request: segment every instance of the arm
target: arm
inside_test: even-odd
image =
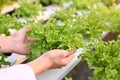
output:
[[[36,75],[40,74],[45,71],[49,69],[58,68],[60,68],[67,65],[72,59],[74,57],[74,53],[73,55],[74,52],[68,52],[67,50],[63,50],[55,49],[56,50],[52,50],[45,53],[41,56],[33,61],[30,62],[26,64],[22,64],[13,66],[8,68],[0,69],[0,80],[36,80],[35,77],[36,79],[35,75],[38,76]]]
[[[73,55],[74,52],[70,52],[66,50],[54,49],[56,50],[52,50],[45,53],[38,58],[26,64],[26,66],[29,66],[32,71],[33,71],[36,76],[49,69],[58,68],[60,68],[67,65],[72,59],[74,57],[74,53]],[[27,37],[26,36],[27,28],[23,28],[17,31],[17,32],[10,36],[1,36],[0,39],[0,43],[1,49],[0,47],[0,52],[4,52],[4,53],[8,52],[12,52],[21,54],[25,54],[30,50],[27,48],[26,47],[27,44],[30,44],[37,41],[35,40],[33,40]],[[2,70],[4,74],[4,71],[6,75],[6,72],[9,69],[10,70],[8,73],[9,75],[12,75],[11,72],[12,72],[11,68],[10,68],[6,69],[5,68],[5,71],[3,70]],[[24,71],[20,68],[17,68],[17,70],[22,70],[20,74],[22,74],[19,76],[23,76]],[[13,76],[16,72],[17,74],[16,69],[14,72],[14,65],[12,68],[13,69]],[[0,73],[2,74],[1,70]],[[28,72],[29,74],[29,69]]]
[[[21,65],[16,65],[6,68],[0,69],[0,80],[36,80],[36,78],[32,69],[30,69],[32,68],[25,64],[19,64]]]

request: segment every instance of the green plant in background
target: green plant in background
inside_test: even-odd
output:
[[[72,80],[72,78],[65,77],[64,80]]]
[[[88,14],[81,14],[83,15],[79,17],[79,20],[77,17],[76,20],[77,18],[76,22],[77,21],[81,22],[80,25],[85,26],[87,27],[83,27],[87,29],[88,30],[81,30],[81,32],[86,34],[88,33],[89,34],[93,35],[94,37],[95,38],[94,34],[98,33],[102,34],[103,31],[116,32],[120,32],[120,27],[119,27],[120,25],[119,20],[120,22],[119,16],[120,18],[120,8],[117,8],[119,7],[115,4],[109,7],[109,8],[102,3],[98,3],[93,7],[92,7],[88,10]],[[77,22],[78,24],[76,25],[79,25],[79,23]],[[87,32],[85,33],[85,31],[89,31]],[[80,19],[81,17],[83,19]],[[83,20],[83,24],[82,22]],[[90,37],[92,37],[91,35]]]
[[[83,16],[77,16],[75,17],[75,21],[71,21],[73,22],[70,21],[70,26],[71,25],[78,27],[78,33],[80,33],[83,37],[88,39],[89,40],[93,39],[91,38],[96,38],[96,36],[98,36],[102,37],[102,33],[104,29],[104,28],[101,24],[101,20],[100,22],[97,16],[94,15],[96,14],[90,14],[92,13],[88,14],[87,17],[85,13],[85,16],[83,13]]]
[[[100,2],[104,4],[108,7],[112,5],[120,2],[120,0],[89,0],[89,3],[88,0],[71,0],[73,3],[72,7],[78,9],[87,9],[91,8],[94,4],[99,3],[100,3]]]
[[[101,36],[102,38],[102,32],[106,30],[108,28],[104,25],[105,23],[104,24],[104,19],[105,19],[107,18],[103,15],[105,15],[104,13],[108,11],[105,11],[109,9],[104,5],[101,4],[100,9],[83,10],[79,10],[80,14],[77,14],[77,10],[75,9],[68,9],[60,12],[56,12],[58,13],[52,16],[54,17],[58,20],[59,20],[64,24],[69,24],[71,26],[77,27],[77,32],[80,33],[85,39],[87,36],[87,40],[88,39],[96,38],[96,36]]]
[[[4,15],[0,14],[0,26],[1,30],[0,28],[0,34],[4,34],[9,35],[9,33],[8,29],[13,28],[13,29],[17,29],[21,28],[25,26],[25,24],[17,21],[18,20],[14,17],[9,16],[11,15]]]
[[[101,26],[104,26],[104,31],[115,32],[119,32],[120,30],[120,26],[119,28],[120,24],[119,25],[120,18],[119,20],[120,14],[120,8],[117,8],[119,7],[115,4],[109,7],[108,7],[102,3],[98,3],[96,4],[88,10],[90,10],[90,17],[95,16],[93,17],[99,18],[96,20],[99,20],[95,23],[100,22]]]
[[[82,58],[88,62],[90,69],[93,69],[93,76],[90,77],[90,80],[119,80],[120,76],[119,73],[120,75],[119,71],[120,73],[120,67],[115,67],[120,65],[120,55],[119,50],[120,42],[119,40],[117,41],[104,42],[103,43],[102,38],[98,39],[94,37],[92,41],[90,42],[92,42],[88,49],[88,52],[84,53],[82,57]],[[97,28],[103,27],[103,31],[118,32],[119,32],[120,28],[119,30],[119,25],[120,25],[118,21],[119,21],[119,8],[115,5],[114,5],[109,8],[102,4],[97,4],[95,8],[92,8],[91,12],[89,13],[87,17],[88,21],[85,22],[91,23],[93,24],[89,24],[94,27],[90,27],[90,29],[99,27]],[[92,50],[89,50],[89,48],[90,48],[93,47]],[[90,21],[88,20],[91,19]],[[95,22],[94,24],[92,23]]]
[[[62,4],[66,2],[69,2],[71,0],[58,0],[60,1],[56,0],[51,0],[52,3],[58,4]]]
[[[107,6],[110,6],[114,4],[117,0],[99,0],[102,2]]]
[[[39,0],[41,4],[42,2],[43,5],[56,4],[60,4],[61,6],[62,3],[70,1],[71,0],[58,0],[60,1],[56,0]]]
[[[100,40],[100,41],[98,40],[96,40],[90,44],[89,47],[89,48],[93,47],[90,51],[88,48],[88,51],[86,53],[82,54],[82,60],[86,60],[89,66],[89,68],[93,70],[93,74],[90,78],[90,80],[119,80],[120,76],[119,74],[120,74],[120,50],[119,46],[120,48],[120,40],[114,41],[104,42]]]
[[[120,18],[120,7],[119,9],[117,5],[114,5],[110,7],[108,15],[106,18],[106,22],[108,23],[107,26],[108,26],[108,30],[111,32],[120,32],[120,22],[119,24]]]
[[[39,11],[40,11],[44,10],[42,9],[42,5],[40,3],[36,2],[30,3],[31,2],[27,3],[29,2],[24,2],[20,4],[21,7],[20,8],[15,10],[15,12],[11,15],[18,17],[32,17],[38,15]]]
[[[98,17],[99,23],[101,20],[101,26],[104,26],[105,30],[104,28],[105,31],[114,32],[119,32],[120,30],[120,26],[119,28],[120,25],[119,20],[120,22],[119,16],[120,18],[120,8],[117,8],[119,7],[115,4],[109,7],[109,8],[103,4],[99,3],[97,4],[96,4],[95,8],[92,8],[90,9],[92,13],[91,14],[97,17]]]
[[[77,9],[87,9],[94,5],[94,4],[98,2],[98,0],[89,0],[89,3],[88,0],[71,0],[73,3],[72,7],[76,8]]]
[[[55,18],[64,22],[68,20],[72,20],[73,16],[76,12],[78,10],[74,9],[69,9],[65,10],[56,12],[58,11],[55,12],[57,13],[52,16],[55,17]]]

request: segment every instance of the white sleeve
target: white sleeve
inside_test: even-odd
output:
[[[21,65],[17,65],[7,68],[1,69],[0,72],[0,80],[36,80],[35,74],[34,73],[31,67],[25,64],[19,64]]]

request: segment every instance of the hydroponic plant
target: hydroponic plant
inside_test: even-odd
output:
[[[15,10],[15,12],[11,15],[18,17],[30,17],[28,18],[32,17],[37,16],[39,12],[40,11],[44,10],[42,9],[42,5],[40,3],[36,2],[30,2],[32,3],[28,2],[30,3],[26,2],[20,2],[19,0],[19,3],[21,7],[20,8]]]
[[[4,15],[0,14],[0,26],[1,30],[0,28],[0,34],[4,34],[9,35],[10,34],[8,30],[11,28],[14,29],[12,28],[17,29],[22,28],[24,25],[24,23],[18,22],[16,17],[12,17],[9,15]]]
[[[0,25],[1,29],[0,30],[0,34],[5,33],[3,34],[10,35],[8,31],[9,28],[18,29],[28,25],[31,26],[32,31],[28,33],[28,36],[32,37],[34,39],[38,39],[38,42],[37,42],[30,46],[27,46],[30,48],[30,52],[28,55],[28,60],[30,61],[38,57],[45,52],[52,49],[58,49],[75,50],[81,47],[86,51],[82,56],[82,59],[87,61],[89,65],[90,69],[93,69],[93,74],[90,79],[91,80],[117,80],[120,78],[119,73],[120,75],[120,66],[119,68],[120,62],[120,56],[119,52],[120,52],[119,48],[120,44],[120,40],[117,41],[105,42],[102,41],[102,32],[105,31],[119,32],[120,28],[119,25],[120,25],[119,21],[120,14],[120,10],[114,2],[117,2],[114,0],[110,0],[110,3],[108,2],[109,0],[99,0],[101,1],[95,0],[90,0],[89,2],[85,0],[69,0],[73,2],[69,9],[58,12],[54,15],[45,23],[37,21],[39,22],[37,23],[33,21],[27,21],[24,23],[18,22],[17,19],[19,17],[28,17],[35,16],[42,8],[41,4],[34,2],[36,3],[25,3],[23,6],[21,3],[21,8],[12,13],[12,17],[11,15],[0,15]],[[44,4],[48,4],[52,2],[52,3],[56,3],[58,4],[67,1],[67,0],[56,1],[54,0],[47,0],[45,1],[49,1]],[[4,57],[5,56],[1,54],[0,56],[3,57],[0,65],[1,65],[5,62]],[[109,4],[111,5],[109,6],[105,6]],[[88,43],[88,44],[85,43],[89,42]]]
[[[109,5],[109,6],[113,4],[113,2],[114,4],[116,0],[89,0],[89,3],[88,0],[70,0],[73,4],[72,3],[71,8],[75,8],[79,10],[82,9],[87,9],[87,10],[93,6],[95,4],[101,2],[105,4],[105,5]]]
[[[60,4],[61,6],[62,3],[70,1],[71,0],[58,0],[60,1],[56,0],[39,0],[41,4],[42,2],[43,5],[56,4]]]
[[[64,80],[72,80],[72,78],[66,77],[65,76]]]
[[[7,65],[8,65],[9,67],[10,63],[11,62],[7,61],[7,57],[1,53],[0,54],[0,68]]]
[[[80,47],[84,47],[85,43],[84,44],[83,38],[81,34],[77,32],[78,28],[79,27],[72,26],[71,24],[71,26],[68,24],[63,25],[59,25],[58,22],[54,19],[49,20],[45,25],[43,25],[40,23],[36,24],[31,26],[32,30],[31,34],[30,32],[29,35],[30,36],[34,38],[37,38],[39,41],[37,43],[33,44],[33,46],[31,48],[31,53],[29,55],[29,59],[33,59],[37,57],[39,57],[37,56],[49,50],[54,49],[62,49],[75,50],[79,48]]]
[[[100,41],[98,40],[96,40],[90,44],[89,47],[89,48],[92,47],[92,49],[88,49],[88,51],[82,55],[82,59],[87,61],[87,62],[89,66],[89,68],[93,70],[93,75],[88,79],[91,80],[119,80],[120,78],[120,65],[119,67],[120,63],[120,40],[114,41],[104,42],[100,40]]]

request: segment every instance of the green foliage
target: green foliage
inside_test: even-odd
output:
[[[40,0],[40,4],[41,3],[45,5],[54,4],[61,4],[65,2],[68,2],[70,0]]]
[[[61,11],[56,12],[55,16],[54,14],[53,17],[58,18],[56,19],[66,22],[64,21],[71,20],[73,18],[73,14],[75,14],[77,10],[75,9],[66,9],[68,10],[64,10],[60,12]]]
[[[93,70],[93,76],[89,79],[92,80],[120,80],[116,78],[120,77],[119,75],[120,73],[120,50],[119,48],[120,44],[120,40],[116,41],[109,41],[108,43],[106,42],[100,41],[102,40],[98,41],[100,40],[96,40],[90,44],[89,47],[93,46],[91,47],[93,47],[90,51],[88,48],[88,51],[82,55],[82,59],[87,61],[89,65],[89,68]]]
[[[88,10],[90,11],[86,10],[80,10],[80,14],[82,15],[78,15],[77,12],[77,10],[75,9],[67,9],[69,10],[65,10],[57,13],[58,14],[53,15],[53,17],[57,18],[57,19],[62,21],[63,24],[70,24],[68,25],[73,26],[77,28],[76,32],[77,31],[79,33],[85,38],[87,37],[87,39],[97,38],[95,37],[98,36],[102,36],[103,29],[104,31],[106,27],[105,26],[104,24],[103,26],[104,20],[103,22],[104,18],[102,16],[105,14],[99,13],[101,10],[98,10],[98,11],[94,9],[95,10]]]
[[[120,7],[119,9],[115,3],[114,5],[114,0],[71,0],[73,3],[71,7],[69,9],[58,12],[54,15],[44,24],[41,22],[35,23],[34,21],[30,21],[30,22],[26,21],[25,23],[18,22],[16,17],[14,16],[21,17],[32,17],[37,15],[39,10],[42,10],[42,6],[38,2],[32,3],[20,3],[22,7],[18,9],[13,12],[12,16],[8,15],[0,15],[0,34],[4,33],[7,35],[9,35],[8,29],[10,28],[19,29],[27,25],[30,25],[32,31],[28,33],[28,36],[32,37],[34,39],[38,39],[38,42],[34,43],[32,46],[28,46],[30,49],[30,54],[28,54],[28,57],[29,61],[30,61],[38,57],[45,52],[49,50],[56,49],[76,50],[77,49],[81,47],[85,49],[86,53],[82,55],[81,55],[83,60],[87,60],[87,61],[89,65],[90,69],[93,69],[93,74],[90,79],[91,80],[119,80],[120,78],[120,66],[119,68],[120,62],[120,50],[119,48],[120,44],[120,40],[107,42],[102,42],[102,32],[105,31],[116,32],[120,32]],[[46,4],[55,3],[60,4],[64,2],[69,0],[62,0],[58,1],[56,0],[41,0]],[[3,58],[0,64],[5,64]],[[86,39],[90,43],[86,45]],[[80,15],[78,15],[77,11],[80,11]],[[69,77],[65,79],[69,80]],[[109,7],[107,6],[110,5]],[[5,57],[1,55],[0,55],[1,56]]]
[[[1,34],[5,33],[3,34],[9,35],[8,29],[11,28],[19,29],[20,28],[24,26],[23,24],[25,23],[18,22],[15,17],[11,17],[10,15],[1,15],[0,13],[0,34]]]
[[[72,80],[72,78],[65,77],[64,80]]]
[[[42,5],[41,4],[37,2],[32,3],[28,2],[30,3],[26,2],[24,2],[20,4],[21,7],[20,8],[15,10],[15,12],[11,15],[19,17],[32,17],[38,15],[39,11],[43,10],[42,9]]]
[[[87,9],[91,8],[94,4],[98,3],[102,3],[109,7],[109,6],[113,6],[112,5],[120,2],[119,0],[89,0],[89,3],[88,0],[71,0],[73,3],[72,7],[76,8],[77,9]]]
[[[88,10],[88,14],[82,15],[83,16],[82,20],[83,18],[83,22],[87,22],[84,24],[88,25],[88,28],[92,30],[96,30],[96,27],[99,31],[100,32],[104,31],[115,32],[120,32],[120,26],[119,28],[120,25],[119,20],[120,22],[119,18],[120,20],[119,16],[120,18],[120,8],[118,8],[116,4],[113,5],[109,7],[109,8],[102,3],[98,3],[96,4]]]
[[[100,0],[89,0],[89,3],[88,0],[71,0],[73,3],[72,7],[73,7],[77,9],[88,9],[89,8],[99,1]]]
[[[107,6],[110,6],[114,4],[115,2],[116,1],[118,0],[100,0]]]
[[[74,26],[79,26],[79,30],[78,28],[79,31],[78,32],[82,34],[83,37],[88,39],[89,40],[93,39],[91,38],[96,38],[96,36],[98,36],[102,37],[102,35],[101,35],[104,29],[104,28],[101,23],[103,21],[99,21],[98,17],[96,16],[94,16],[96,15],[91,13],[86,16],[86,14],[84,15],[83,13],[83,16],[78,16],[74,19],[76,19],[73,23]]]
[[[104,17],[104,13],[108,11],[105,10],[109,10],[107,7],[103,6],[99,6],[100,8],[89,11],[86,13],[83,12],[81,16],[74,14],[76,13],[76,9],[72,10],[70,9],[63,11],[58,14],[53,15],[53,18],[49,19],[47,23],[43,25],[42,23],[34,24],[30,27],[32,27],[32,31],[29,35],[34,38],[39,39],[38,43],[34,44],[33,47],[32,46],[30,56],[29,58],[33,59],[37,57],[46,51],[57,48],[62,49],[77,49],[77,48],[86,46],[84,41],[85,37],[90,42],[96,38],[96,36],[98,36],[102,37],[102,32],[108,28],[104,23],[104,19],[106,19],[106,17]],[[61,21],[62,24],[60,25],[57,21],[57,19]],[[35,47],[39,47],[37,48],[32,51],[32,48],[34,48]],[[38,49],[40,50],[35,50]],[[103,8],[104,10],[102,10]],[[34,54],[35,53],[37,54]]]
[[[84,47],[85,44],[84,43],[82,35],[79,33],[77,33],[78,27],[72,26],[71,24],[71,26],[68,24],[63,25],[59,25],[57,21],[55,19],[49,20],[45,25],[41,25],[41,23],[36,24],[31,26],[32,30],[31,34],[30,32],[29,35],[30,36],[34,38],[38,38],[36,39],[40,40],[36,43],[32,45],[34,46],[31,47],[31,53],[29,55],[29,59],[33,59],[31,58],[35,59],[33,58],[38,57],[38,55],[42,54],[47,51],[49,50],[56,49],[64,49],[75,50],[79,48],[80,47]]]
[[[108,17],[106,17],[106,22],[107,20],[109,25],[108,26],[109,29],[108,30],[112,32],[120,32],[120,22],[119,24],[120,18],[120,8],[117,7],[117,5],[113,5],[112,7],[111,5],[109,12]],[[113,30],[113,28],[114,28],[114,29]]]
[[[5,60],[7,57],[1,53],[0,54],[0,67],[1,69],[2,65],[6,66],[4,65],[10,65],[10,62],[9,62]]]

